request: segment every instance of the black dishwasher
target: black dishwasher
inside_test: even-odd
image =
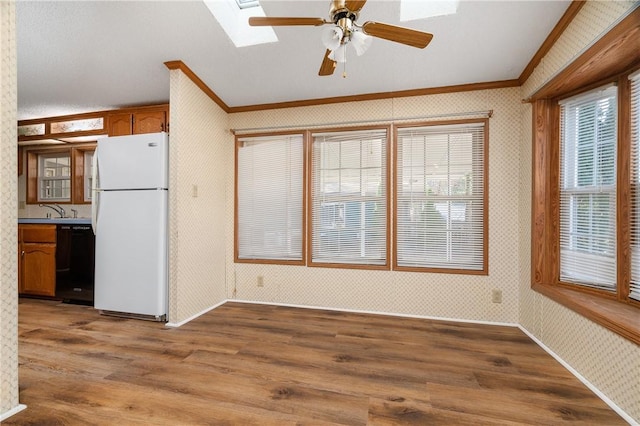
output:
[[[74,224],[57,224],[56,258],[56,297],[67,303],[83,304],[93,306],[94,299],[95,237],[90,225]]]

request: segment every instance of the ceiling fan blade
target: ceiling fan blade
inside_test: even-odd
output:
[[[331,53],[331,50],[327,49],[322,63],[318,74],[320,76],[327,76],[332,75],[336,67],[336,62],[329,58],[329,54]]]
[[[345,3],[345,7],[349,10],[353,12],[358,12],[362,9],[366,2],[366,0],[346,0]]]
[[[320,26],[326,23],[325,19],[319,18],[291,17],[249,17],[249,26]]]
[[[372,21],[367,21],[362,27],[366,34],[391,41],[419,48],[425,48],[433,38],[432,34],[411,29]]]

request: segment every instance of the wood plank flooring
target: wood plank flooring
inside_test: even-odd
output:
[[[545,425],[568,424],[618,425],[627,423],[517,328],[481,325],[260,305],[228,303],[175,330],[158,323],[98,315],[94,308],[33,299],[19,300],[19,345],[20,402],[29,407],[2,423],[8,425],[401,425]]]

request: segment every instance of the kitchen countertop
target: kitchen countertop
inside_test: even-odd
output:
[[[18,223],[21,224],[66,224],[75,225],[80,224],[87,225],[91,224],[91,218],[57,218],[53,217],[51,218],[18,218]]]

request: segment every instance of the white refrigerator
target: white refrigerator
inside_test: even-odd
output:
[[[168,134],[158,133],[103,138],[98,140],[93,162],[92,223],[95,235],[95,284],[94,307],[104,314],[121,315],[161,321],[166,320],[168,303]]]

